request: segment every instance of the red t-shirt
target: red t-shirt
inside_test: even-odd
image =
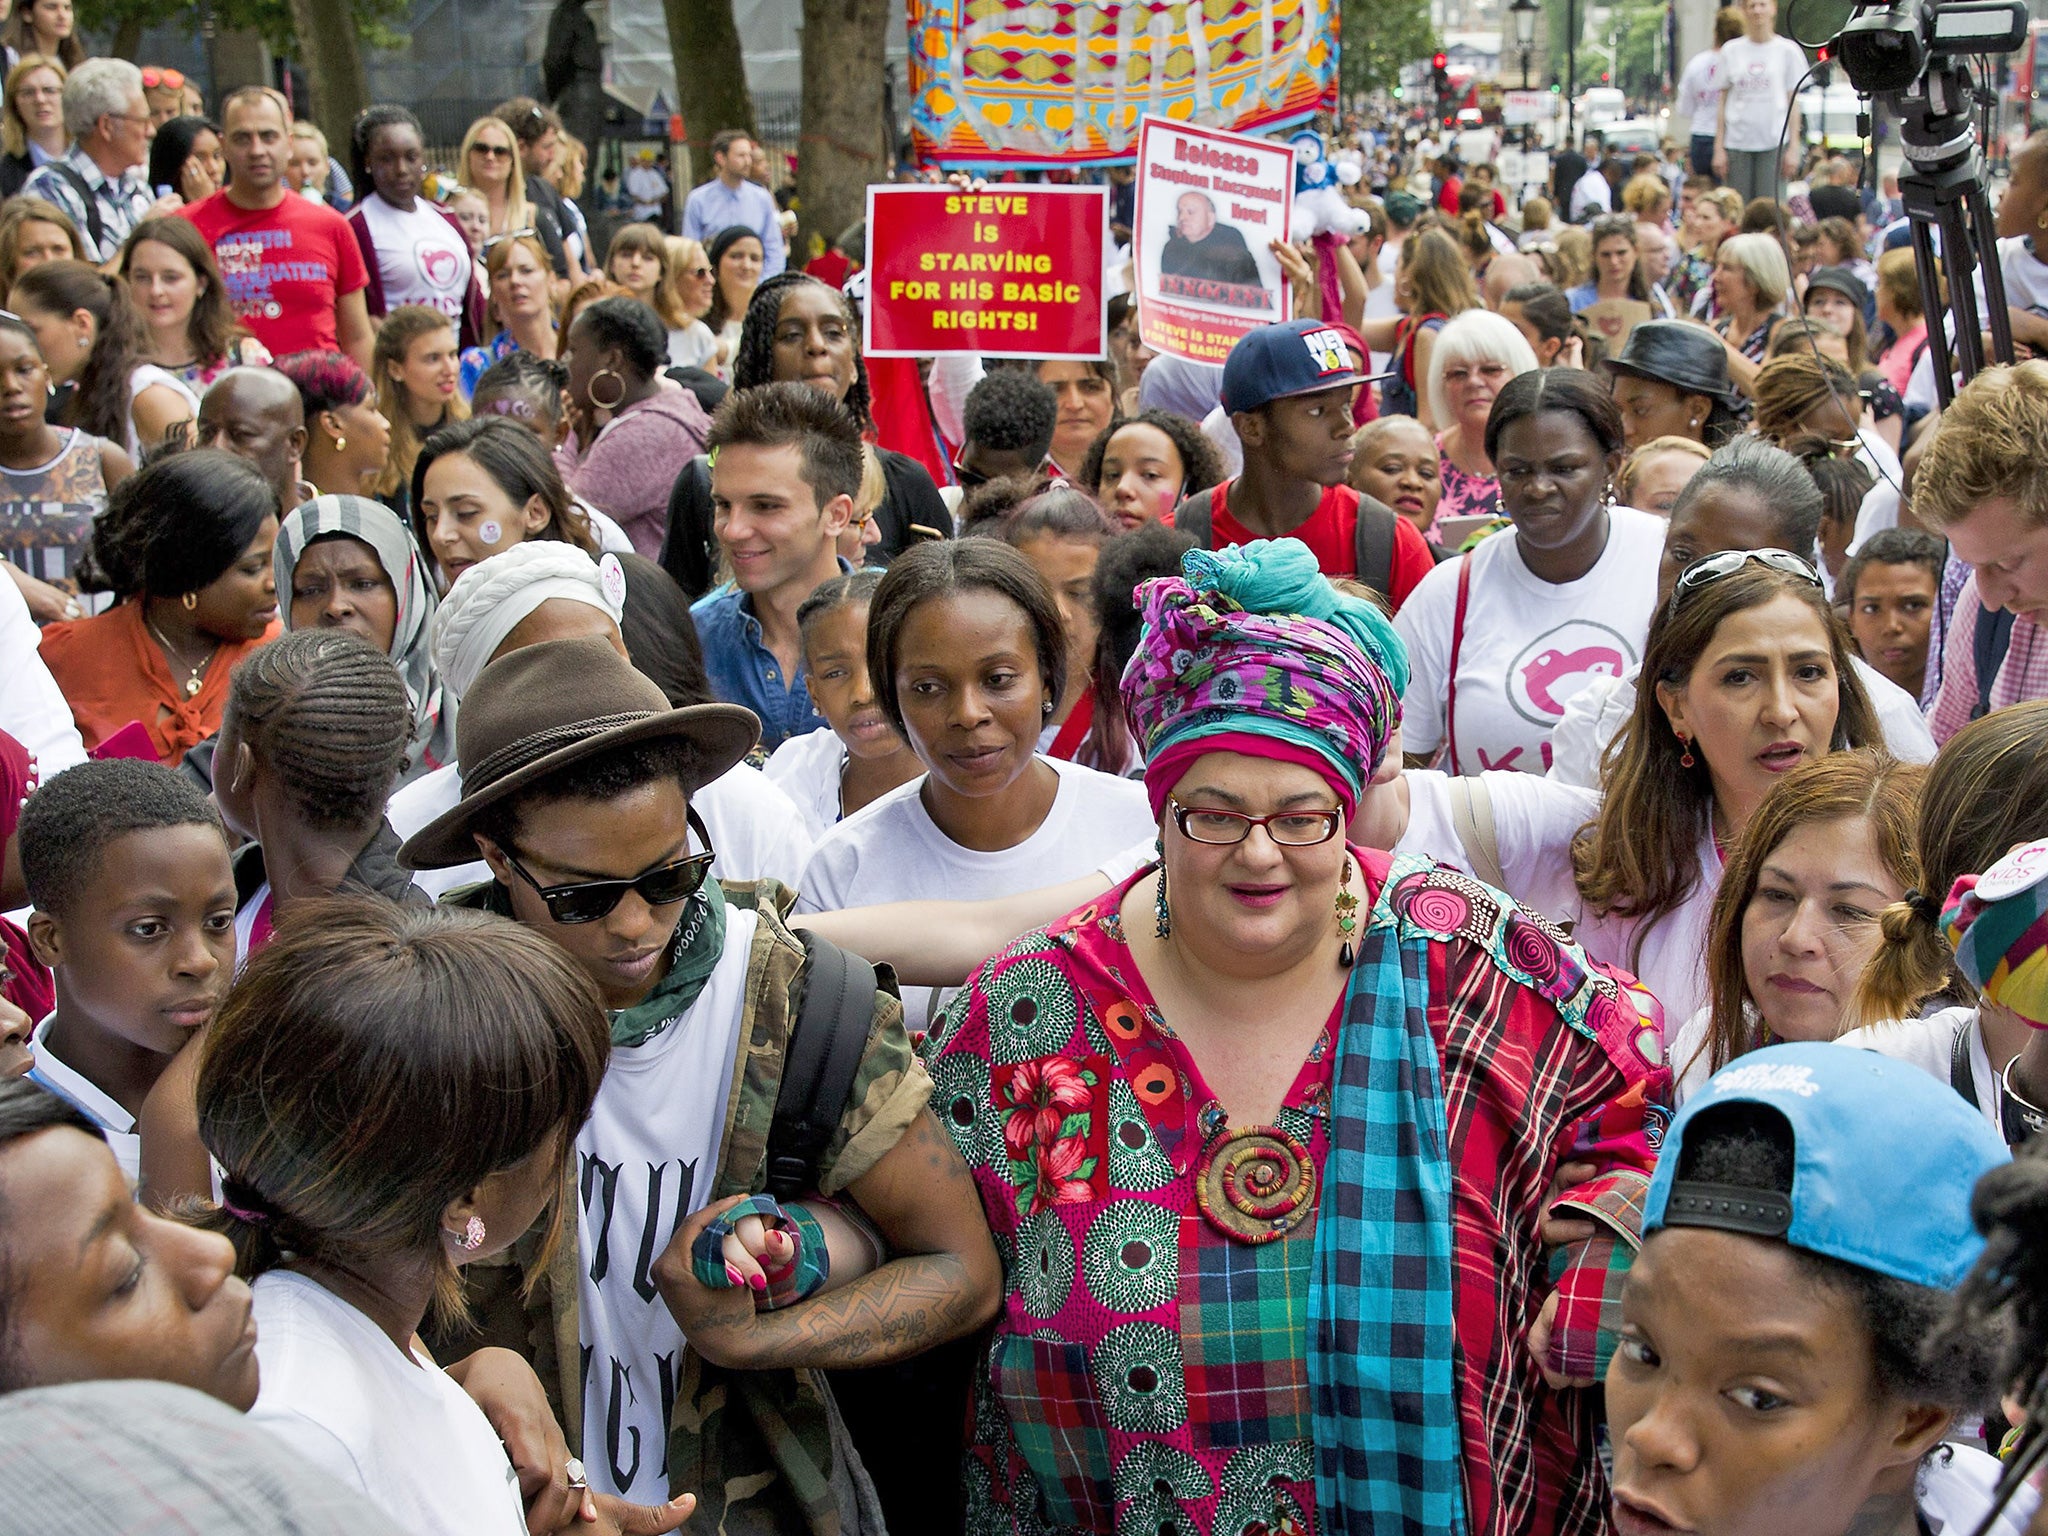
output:
[[[277,207],[253,210],[237,207],[224,190],[178,211],[193,222],[213,248],[235,316],[275,356],[310,349],[337,349],[336,306],[339,298],[366,288],[369,276],[358,244],[343,216],[326,206],[289,191]]]
[[[1287,535],[1303,542],[1312,552],[1325,576],[1355,577],[1359,492],[1341,483],[1325,490],[1313,515]],[[1407,519],[1397,515],[1389,576],[1393,606],[1398,609],[1435,563],[1427,542]],[[1228,482],[1211,490],[1211,544],[1214,549],[1249,543],[1260,537],[1241,526],[1228,512]]]

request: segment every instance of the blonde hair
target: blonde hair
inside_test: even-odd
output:
[[[1711,458],[1711,451],[1703,443],[1690,438],[1673,435],[1665,435],[1647,441],[1630,453],[1614,482],[1615,498],[1624,505],[1635,506],[1634,495],[1639,477],[1650,459],[1665,452],[1681,452],[1695,455],[1703,464]]]
[[[506,137],[510,146],[510,170],[506,190],[506,231],[533,225],[533,216],[525,188],[525,178],[518,139],[507,124],[494,114],[474,120],[464,135],[457,156],[458,177],[469,185],[471,151],[481,133],[488,129],[495,129]],[[552,260],[542,244],[543,265],[552,271]],[[485,193],[486,207],[490,200]]]
[[[580,198],[585,188],[589,155],[585,142],[563,129],[558,135],[559,150],[550,171],[550,178],[563,197],[572,200]]]
[[[1541,196],[1533,196],[1522,204],[1522,229],[1525,234],[1549,228],[1552,222],[1553,206],[1549,200]]]
[[[38,53],[27,53],[6,74],[4,87],[0,87],[0,98],[4,98],[4,111],[0,111],[0,149],[10,156],[21,157],[29,154],[26,124],[15,102],[16,87],[31,74],[39,70],[51,70],[57,75],[60,85],[68,78],[68,71],[60,61]]]
[[[1590,231],[1580,225],[1568,225],[1559,230],[1555,238],[1555,254],[1560,270],[1554,280],[1559,287],[1567,289],[1583,285],[1591,279],[1593,247]]]
[[[329,157],[328,141],[322,129],[315,123],[305,120],[291,121],[288,137],[294,140],[305,140],[314,144],[323,158]]]
[[[1985,368],[1957,393],[1951,406],[1941,414],[1914,479],[1912,512],[1937,530],[1959,522],[1984,503],[1996,499],[2011,499],[2031,526],[2048,525],[2048,362],[2036,360],[2016,365]]]
[[[1622,188],[1622,208],[1639,221],[1652,220],[1670,208],[1671,196],[1668,186],[1661,177],[1652,172],[1644,172],[1630,179]]]
[[[1900,315],[1910,320],[1924,318],[1924,308],[1920,291],[1914,254],[1908,247],[1885,252],[1876,263],[1877,290]],[[1937,263],[1937,287],[1946,303],[1945,285]]]
[[[502,276],[515,248],[524,248],[531,254],[545,276],[552,278],[551,258],[536,234],[525,234],[512,237],[495,237],[495,243],[488,243],[484,256],[486,276],[492,291],[491,301],[492,311],[495,316],[496,285]],[[498,317],[500,325],[504,323],[502,317]]]
[[[859,489],[854,499],[853,512],[853,524],[862,525],[871,517],[886,495],[886,482],[880,459],[872,446],[863,442],[862,449],[863,468]]]
[[[373,347],[372,372],[378,408],[389,424],[389,448],[384,469],[377,482],[376,493],[385,498],[408,486],[423,442],[422,430],[412,420],[407,389],[393,374],[393,367],[402,367],[414,341],[438,330],[456,331],[456,321],[440,311],[424,305],[395,306],[382,318]],[[470,416],[468,405],[459,390],[446,404],[440,421],[425,430],[426,434]]]
[[[1400,264],[1409,286],[1411,316],[1440,313],[1450,317],[1481,306],[1470,269],[1456,241],[1440,228],[1415,231],[1402,243]]]
[[[1742,270],[1756,295],[1758,308],[1768,311],[1782,303],[1791,287],[1790,273],[1781,244],[1770,235],[1758,233],[1732,235],[1721,243],[1716,259],[1729,258]]]
[[[678,236],[663,236],[668,250],[670,273],[677,292],[679,308],[692,320],[701,320],[710,307],[708,299],[705,311],[692,314],[681,299],[683,275],[694,266],[709,266],[708,253],[702,242],[693,238]]]

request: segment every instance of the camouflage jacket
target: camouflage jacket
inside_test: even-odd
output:
[[[819,1371],[733,1371],[710,1364],[692,1349],[686,1352],[670,1424],[667,1469],[672,1493],[694,1492],[700,1502],[685,1530],[696,1536],[869,1536],[883,1529],[878,1507]],[[431,1341],[451,1357],[486,1342],[515,1349],[535,1365],[571,1446],[584,1445],[578,1300],[581,1260],[576,1230],[580,1206],[573,1159],[565,1173],[559,1232],[531,1232],[499,1262],[469,1266],[463,1273],[476,1327],[461,1335]],[[722,883],[729,905],[759,913],[750,956],[744,1022],[710,1201],[765,1189],[767,1143],[788,1040],[804,994],[806,951],[784,923],[795,895],[773,880]],[[820,1163],[820,1192],[835,1194],[870,1171],[900,1139],[930,1098],[931,1082],[906,1035],[891,973],[883,968],[869,1038],[838,1130]],[[503,911],[504,892],[488,884],[448,893],[450,903]]]

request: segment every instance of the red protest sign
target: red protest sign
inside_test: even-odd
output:
[[[1295,160],[1289,145],[1147,116],[1141,121],[1133,238],[1140,337],[1150,349],[1203,364],[1221,364],[1239,337],[1254,328],[1289,318],[1289,287],[1269,244],[1288,238]]]
[[[1001,357],[1094,359],[1105,355],[1107,294],[1104,279],[1108,213],[1107,188],[1006,184],[971,192],[949,187],[869,186],[867,207],[868,297],[865,313],[865,351],[872,356],[926,356],[959,352]]]

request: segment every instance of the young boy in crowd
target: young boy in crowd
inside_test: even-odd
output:
[[[193,1033],[214,1016],[234,973],[236,889],[225,834],[213,805],[190,780],[154,762],[112,759],[78,765],[41,786],[23,808],[18,835],[23,873],[35,911],[29,921],[30,944],[54,977],[56,1006],[35,1030],[33,1079],[70,1102],[101,1128],[128,1178],[138,1176],[140,1145],[134,1121],[148,1091]]]
[[[1865,662],[1910,694],[1919,697],[1925,680],[1933,612],[1938,599],[1946,553],[1942,540],[1918,528],[1894,527],[1874,533],[1849,560],[1836,584],[1837,601],[1846,607],[1850,627]]]
[[[1058,406],[1055,392],[1033,374],[1021,369],[999,368],[985,375],[969,392],[962,408],[963,444],[952,465],[959,486],[946,488],[951,494],[951,510],[957,512],[960,497],[998,477],[1033,477],[1045,463],[1057,425]]]

